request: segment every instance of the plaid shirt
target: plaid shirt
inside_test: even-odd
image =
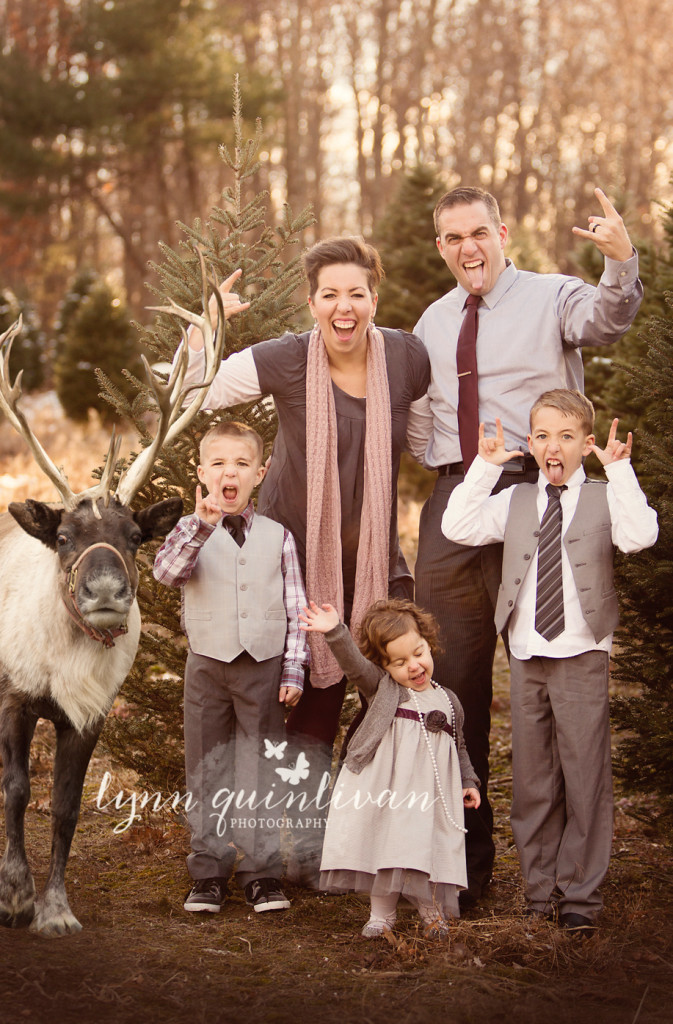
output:
[[[284,539],[281,557],[281,568],[284,584],[284,603],[288,621],[280,687],[292,686],[303,690],[304,668],[309,664],[309,652],[306,632],[299,627],[299,613],[307,602],[294,539],[291,533],[284,528]],[[173,587],[184,586],[191,576],[203,545],[217,527],[201,520],[196,514],[181,518],[157,552],[153,569],[154,576],[160,583]],[[243,513],[245,536],[249,533],[255,512],[253,504],[249,503]]]

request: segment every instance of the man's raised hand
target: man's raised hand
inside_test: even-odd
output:
[[[575,225],[572,229],[573,233],[594,243],[603,255],[620,262],[630,259],[633,254],[633,247],[623,220],[611,202],[600,188],[595,188],[594,193],[602,208],[603,216],[590,215],[588,219],[589,229],[583,229]]]

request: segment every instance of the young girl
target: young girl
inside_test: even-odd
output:
[[[379,936],[395,924],[397,902],[401,894],[417,908],[428,936],[445,937],[448,932],[447,916],[459,916],[457,890],[466,887],[463,807],[479,807],[478,780],[467,754],[462,735],[463,711],[456,695],[433,682],[433,653],[437,648],[437,627],[433,618],[408,600],[391,599],[375,602],[365,614],[360,627],[360,652],[331,604],[304,608],[303,629],[324,633],[331,650],[348,679],[354,683],[369,702],[366,715],[350,740],[344,765],[336,781],[331,801],[321,864],[320,887],[332,892],[357,891],[370,892],[371,916],[361,933],[367,938]]]

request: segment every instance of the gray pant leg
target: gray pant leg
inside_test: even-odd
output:
[[[236,849],[231,843],[231,832],[218,833],[212,796],[224,787],[234,789],[235,719],[233,703],[226,684],[226,663],[199,655],[190,651],[187,656],[184,693],[184,734],[186,786],[191,798],[187,815],[191,833],[191,852],[186,861],[191,878],[230,877],[236,858]]]
[[[273,808],[275,791],[282,792],[282,785],[265,753],[265,739],[274,745],[283,739],[284,727],[283,707],[278,700],[281,656],[258,663],[245,652],[228,664],[189,651],[185,676],[185,758],[188,790],[192,795],[194,806],[188,811],[192,852],[186,860],[192,878],[229,877],[234,867],[238,850],[244,855],[236,870],[237,880],[243,885],[260,876],[280,877],[282,869],[278,821],[283,809]]]
[[[553,883],[564,893],[559,903],[561,913],[578,913],[594,920],[603,904],[598,888],[608,869],[611,849],[613,813],[608,696],[609,657],[605,652],[590,651],[569,659],[534,658],[522,663],[512,657],[513,828],[529,897],[536,906],[551,893],[549,886],[553,853],[556,846]]]
[[[230,665],[229,682],[236,718],[235,784],[237,808],[233,805],[228,817],[237,819],[233,829],[236,846],[243,855],[236,868],[236,880],[243,886],[256,878],[265,877],[281,878],[282,870],[280,847],[280,824],[284,811],[283,801],[284,783],[275,768],[284,764],[284,760],[266,756],[269,752],[265,740],[275,747],[284,739],[284,707],[278,700],[282,656],[257,663],[244,652]]]

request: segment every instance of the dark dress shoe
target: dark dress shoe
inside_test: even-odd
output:
[[[580,914],[570,912],[560,914],[559,919],[559,926],[572,935],[584,938],[590,937],[597,929],[597,927],[592,920]]]
[[[486,893],[491,880],[490,876],[482,881],[478,881],[468,877],[468,888],[460,891],[458,897],[460,911],[461,915],[474,909]]]

